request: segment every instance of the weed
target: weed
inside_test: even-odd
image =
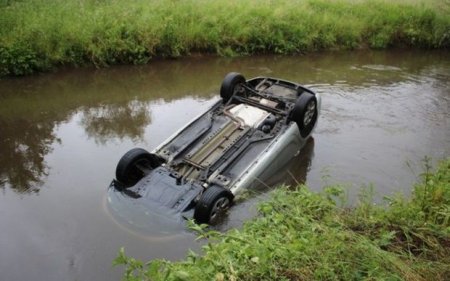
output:
[[[338,206],[334,197],[339,197],[344,193],[337,187],[329,187],[322,193],[313,193],[304,186],[300,186],[296,189],[281,188],[275,191],[269,201],[261,204],[259,208],[260,216],[244,225],[242,230],[233,229],[226,233],[209,230],[205,225],[199,226],[190,221],[190,228],[198,233],[200,239],[208,239],[201,256],[191,252],[184,261],[176,262],[157,260],[144,264],[126,256],[122,248],[114,263],[126,266],[124,280],[363,280],[446,280],[450,273],[450,158],[441,163],[436,172],[432,173],[427,159],[422,183],[415,185],[411,199],[406,199],[398,196],[387,200],[389,207],[373,205],[373,190],[370,186],[361,193],[359,205],[352,209]]]

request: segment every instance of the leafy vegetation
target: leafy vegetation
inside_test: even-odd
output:
[[[334,1],[316,0],[252,0],[248,1],[192,0],[129,0],[125,1],[109,0],[50,0],[0,0],[0,75],[22,75],[66,65],[94,64],[99,67],[114,64],[142,64],[156,57],[176,57],[198,52],[230,56],[260,53],[292,54],[327,49],[382,48],[394,46],[407,46],[429,48],[448,48],[450,44],[450,22],[448,1],[435,0],[424,2],[412,0],[397,1],[339,0]]]
[[[441,163],[435,173],[431,173],[428,164],[423,175],[423,182],[415,186],[411,198],[407,199],[400,196],[386,199],[390,207],[374,205],[369,189],[362,192],[358,205],[351,209],[341,206],[342,190],[335,187],[329,187],[322,193],[313,193],[303,186],[293,190],[283,188],[274,192],[271,201],[259,205],[260,216],[244,225],[242,230],[234,229],[226,233],[219,233],[194,224],[190,227],[200,232],[200,238],[208,238],[208,243],[204,246],[202,256],[191,252],[184,261],[174,262],[155,260],[145,264],[125,255],[123,248],[114,263],[126,266],[124,280],[363,280],[446,280],[450,274],[450,158]]]

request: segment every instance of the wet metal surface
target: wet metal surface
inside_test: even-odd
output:
[[[287,179],[289,184],[306,180],[312,189],[319,190],[326,184],[344,183],[352,199],[361,184],[373,184],[377,194],[388,195],[398,192],[407,194],[421,172],[421,161],[427,155],[436,160],[450,156],[450,57],[447,52],[414,52],[397,50],[385,52],[365,52],[331,53],[289,57],[215,58],[197,58],[160,62],[138,67],[124,66],[101,70],[82,69],[22,78],[0,80],[0,214],[0,280],[120,280],[121,268],[112,268],[111,261],[123,245],[127,254],[146,260],[157,258],[177,259],[184,257],[188,248],[199,248],[192,234],[179,228],[169,229],[165,235],[156,235],[153,227],[139,232],[113,219],[106,206],[106,189],[114,175],[115,167],[122,154],[132,147],[152,149],[192,118],[207,108],[218,94],[221,81],[228,71],[238,71],[249,77],[264,75],[278,77],[302,83],[322,94],[322,113],[314,137],[286,167],[272,166],[281,172],[269,182],[262,183],[253,196],[234,207],[219,229],[232,228],[254,214],[253,203],[265,197],[270,185]]]

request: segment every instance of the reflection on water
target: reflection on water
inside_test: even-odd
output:
[[[19,192],[38,192],[49,169],[44,160],[45,156],[53,150],[52,145],[61,143],[61,139],[55,135],[55,128],[63,123],[69,118],[72,111],[68,111],[64,114],[56,115],[46,113],[41,115],[35,112],[15,118],[0,118],[0,164],[0,185],[3,189],[6,185]],[[94,139],[98,143],[104,145],[109,141],[118,141],[128,138],[136,142],[142,140],[145,127],[151,123],[151,112],[148,107],[148,102],[135,101],[118,104],[107,104],[96,107],[81,107],[80,112],[82,117],[79,123],[84,128],[86,136]],[[38,115],[33,119],[33,113]]]
[[[47,174],[48,168],[43,158],[51,151],[51,144],[59,141],[54,132],[54,124],[50,122],[37,122],[27,119],[27,115],[21,118],[9,120],[0,119],[0,164],[0,187],[7,185],[17,192],[37,192],[43,183],[43,179]]]
[[[146,260],[153,258],[177,259],[185,255],[187,248],[197,247],[191,234],[182,233],[167,241],[128,231],[118,226],[103,207],[107,186],[112,179],[117,161],[131,147],[143,147],[151,150],[204,109],[217,97],[221,81],[228,71],[238,71],[249,77],[264,75],[279,77],[309,85],[323,96],[322,112],[314,137],[287,166],[273,168],[280,172],[255,190],[257,195],[238,204],[221,228],[232,228],[253,214],[247,209],[266,195],[272,184],[283,182],[290,184],[306,181],[310,188],[321,189],[323,171],[327,170],[328,184],[346,182],[357,185],[373,183],[380,194],[407,193],[419,174],[421,159],[426,155],[437,159],[450,156],[450,60],[447,52],[416,52],[396,50],[385,52],[345,52],[283,57],[271,56],[240,58],[199,57],[170,61],[157,61],[145,66],[124,66],[101,70],[81,69],[22,78],[0,80],[0,189],[0,214],[14,214],[0,216],[0,271],[4,280],[118,280],[121,271],[111,268],[111,261],[121,246],[125,246],[128,254]]]
[[[142,141],[145,127],[151,123],[150,111],[147,103],[135,101],[124,105],[118,104],[111,104],[102,106],[95,108],[87,108],[82,110],[82,118],[80,123],[85,129],[87,136],[95,139],[95,141],[103,145],[104,145],[109,141],[123,140],[124,138],[128,138],[134,141]]]

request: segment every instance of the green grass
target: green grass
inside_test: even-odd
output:
[[[393,46],[405,46],[429,48],[448,48],[450,44],[450,30],[449,3],[436,0],[429,2],[411,1],[369,1],[282,0],[278,1],[268,0],[231,1],[211,0],[102,0],[26,0],[20,1],[0,0],[0,75],[22,75],[66,65],[72,66],[93,64],[99,67],[115,64],[143,64],[156,57],[177,57],[196,52],[224,55],[244,55],[260,53],[291,54],[327,49],[382,48]]]
[[[114,263],[125,266],[124,280],[327,280],[447,280],[450,275],[450,158],[442,162],[433,174],[427,165],[423,178],[423,182],[415,186],[410,200],[400,197],[386,199],[390,207],[373,205],[370,190],[363,191],[358,205],[351,209],[341,206],[342,191],[335,187],[329,187],[322,193],[313,193],[303,186],[293,190],[283,188],[274,192],[271,201],[259,205],[260,216],[244,225],[240,230],[234,229],[225,233],[210,231],[194,224],[190,226],[199,232],[201,238],[209,239],[201,255],[190,252],[183,261],[175,262],[156,260],[146,263],[127,257],[122,249]]]

